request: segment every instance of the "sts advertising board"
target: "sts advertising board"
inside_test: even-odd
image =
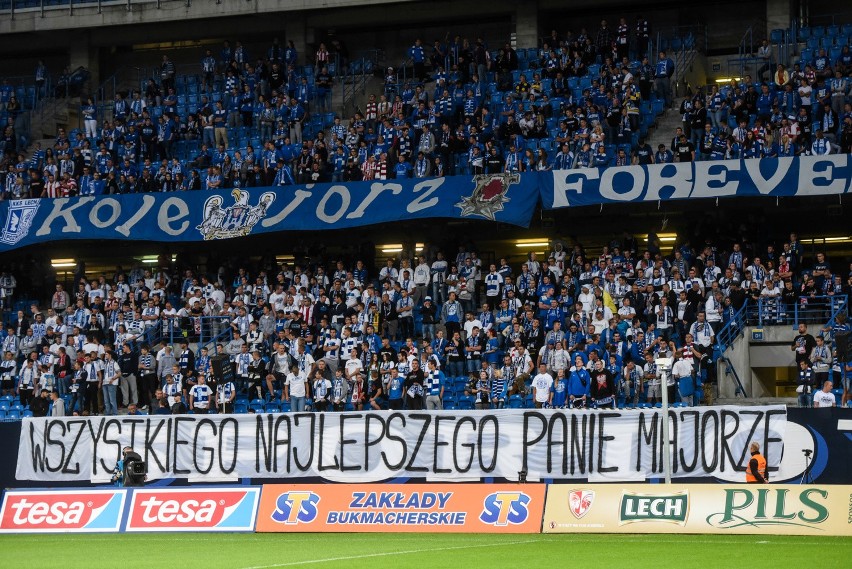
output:
[[[366,484],[362,485],[264,485],[257,525],[258,532],[480,532],[503,533],[539,533],[546,486],[538,484],[525,485],[457,484],[395,485]]]

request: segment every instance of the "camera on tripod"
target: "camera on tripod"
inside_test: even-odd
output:
[[[810,457],[813,453],[814,452],[810,449],[802,449],[802,451],[805,456],[806,457]]]
[[[127,468],[128,474],[132,477],[140,477],[144,478],[147,473],[147,466],[145,462],[140,460],[132,460],[128,462]]]
[[[130,447],[125,447],[122,452],[123,456],[123,462],[121,470],[113,479],[120,480],[123,486],[128,487],[142,487],[147,479],[147,464],[138,453],[134,452]]]

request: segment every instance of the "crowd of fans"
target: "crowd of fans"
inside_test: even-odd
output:
[[[852,292],[852,267],[832,266],[822,253],[807,261],[795,233],[780,249],[748,250],[738,242],[729,247],[708,242],[695,250],[686,243],[664,257],[653,235],[644,250],[627,234],[594,254],[556,242],[546,259],[531,253],[523,264],[512,266],[504,259],[484,264],[475,251],[461,247],[453,257],[427,246],[420,256],[404,252],[375,272],[361,259],[221,269],[215,273],[117,268],[113,275],[81,275],[70,292],[58,284],[48,303],[17,311],[4,335],[0,380],[1,395],[14,395],[24,406],[39,398],[55,398],[53,405],[35,405],[37,412],[95,414],[146,409],[150,412],[234,412],[241,401],[263,399],[286,410],[399,409],[455,407],[464,401],[479,408],[520,406],[587,407],[631,406],[658,403],[665,388],[670,401],[691,405],[702,402],[703,385],[714,382],[716,335],[748,301],[762,301],[780,323],[796,304]],[[811,382],[830,378],[847,391],[852,367],[815,349],[816,341],[804,334],[792,345]],[[6,272],[0,278],[7,304],[15,298],[16,279]],[[842,318],[818,342],[828,347],[835,335],[849,330]],[[233,364],[233,380],[215,366],[219,356]],[[657,359],[674,356],[671,374],[657,369]]]
[[[852,56],[845,45],[832,61],[823,48],[789,71],[780,63],[766,83],[747,77],[699,89],[680,104],[683,125],[668,145],[649,146],[646,141],[657,114],[672,104],[673,61],[662,51],[649,61],[649,23],[641,16],[631,25],[623,17],[614,29],[604,20],[596,31],[560,34],[555,30],[534,50],[514,50],[509,44],[491,51],[482,39],[456,38],[427,47],[418,39],[406,52],[412,73],[388,67],[383,92],[370,95],[363,107],[346,119],[329,112],[334,78],[328,67],[345,65],[348,54],[343,46],[320,44],[311,61],[303,61],[290,41],[286,47],[275,40],[263,56],[251,59],[241,42],[225,43],[216,55],[208,48],[201,57],[199,74],[179,75],[171,59],[163,55],[158,76],[128,95],[117,94],[107,114],[89,97],[80,108],[83,128],[69,133],[60,130],[51,149],[36,147],[30,156],[7,151],[0,167],[0,187],[4,198],[47,197],[285,185],[303,183],[528,171],[618,165],[787,156],[849,152],[852,145],[852,106],[849,99]]]

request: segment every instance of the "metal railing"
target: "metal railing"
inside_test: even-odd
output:
[[[746,326],[766,326],[789,325],[794,329],[798,328],[800,324],[823,324],[827,321],[829,326],[833,324],[838,314],[846,313],[848,300],[846,294],[827,296],[801,296],[793,303],[786,302],[780,297],[773,298],[761,297],[755,302],[747,302],[738,313],[733,327],[741,330]],[[726,348],[737,338],[728,333],[721,340],[717,333],[717,346],[721,344]]]
[[[734,75],[736,70],[736,76],[743,77],[746,73],[746,69],[754,65],[762,66],[764,62],[762,58],[755,56],[756,49],[760,44],[765,34],[766,27],[765,22],[757,22],[748,26],[739,43],[737,56],[727,59],[728,75]]]
[[[373,63],[364,57],[349,64],[349,72],[343,77],[342,82],[343,97],[342,102],[343,111],[345,115],[350,109],[354,111],[355,102],[356,96],[366,94],[366,86],[369,79],[372,75]]]
[[[676,93],[680,94],[687,74],[691,72],[691,67],[699,53],[706,53],[708,48],[707,30],[705,25],[695,24],[697,25],[677,26],[659,31],[651,43],[656,48],[651,55],[650,60],[656,63],[659,51],[665,51],[674,63],[675,67],[672,83]]]
[[[733,365],[725,354],[737,339],[744,334],[746,326],[783,325],[791,325],[793,329],[797,329],[800,323],[815,324],[829,328],[833,326],[839,314],[846,314],[848,309],[848,297],[844,295],[800,297],[793,303],[786,303],[780,298],[760,298],[756,301],[746,302],[725,324],[715,335],[714,358],[723,364],[726,376],[731,376],[737,386],[736,393],[746,396],[746,391]]]
[[[152,346],[160,343],[172,345],[183,340],[197,344],[197,352],[203,347],[210,347],[214,344],[221,342],[229,342],[233,337],[233,331],[231,327],[231,318],[227,316],[190,316],[188,317],[175,317],[161,318],[152,326],[147,327],[142,335],[142,341]]]
[[[125,6],[127,11],[133,11],[133,4],[156,4],[157,9],[161,7],[163,0],[53,0],[49,3],[45,0],[10,0],[0,3],[0,14],[8,13],[13,21],[16,13],[37,12],[43,17],[47,11],[66,11],[69,15],[73,15],[75,10],[81,8],[97,8],[97,13],[101,13],[104,6]],[[190,0],[180,0],[189,6]]]

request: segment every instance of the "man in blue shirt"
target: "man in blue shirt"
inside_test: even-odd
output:
[[[671,108],[672,104],[671,79],[670,79],[674,72],[674,64],[672,60],[668,58],[665,51],[660,51],[658,60],[655,68],[654,83],[654,87],[655,93],[658,99],[664,99],[666,108]]]
[[[216,68],[216,61],[212,54],[212,50],[208,49],[205,52],[205,57],[201,60],[201,65],[203,73],[202,93],[212,92],[214,83],[214,79]]]
[[[417,38],[415,41],[414,45],[409,48],[408,54],[413,63],[414,70],[414,74],[421,82],[425,80],[425,51],[422,45],[421,39]]]
[[[398,161],[394,168],[395,178],[399,179],[410,178],[411,176],[412,168],[411,164],[407,162],[405,154],[399,154]]]

